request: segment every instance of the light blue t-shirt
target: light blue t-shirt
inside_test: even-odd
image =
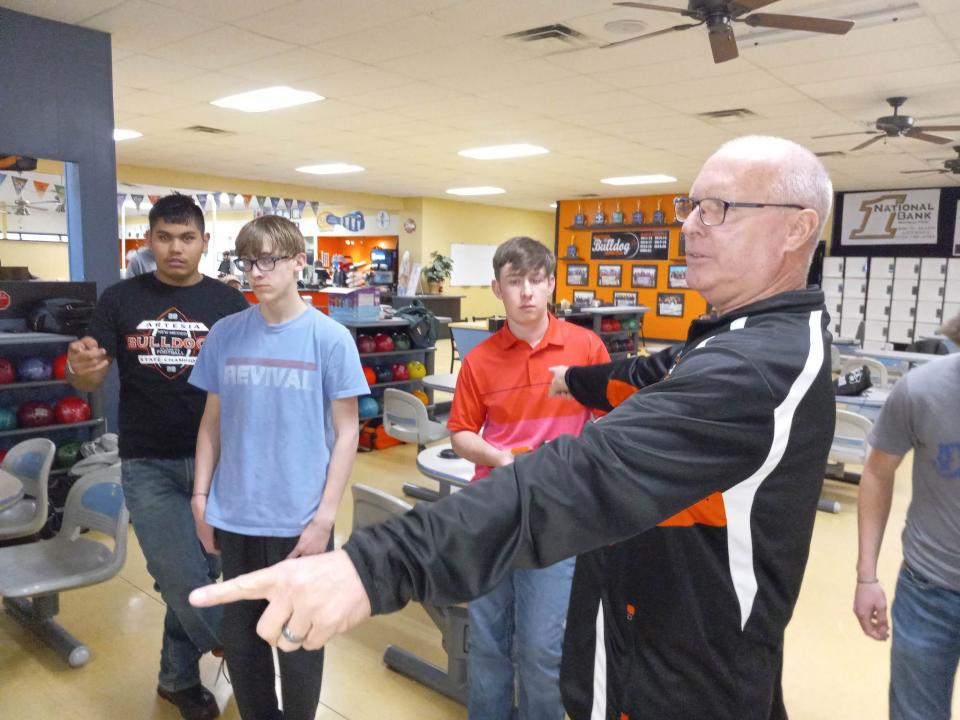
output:
[[[222,319],[210,329],[189,379],[191,384],[220,397],[220,453],[207,504],[206,520],[213,526],[234,533],[259,536],[297,537],[315,516],[325,488],[327,466],[335,440],[331,401],[369,393],[356,346],[347,328],[311,307],[290,322],[268,325],[257,306],[253,307]]]

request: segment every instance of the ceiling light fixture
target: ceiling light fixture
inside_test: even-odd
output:
[[[324,100],[324,97],[313,92],[294,89],[286,86],[274,86],[228,96],[211,101],[211,105],[251,113],[264,112],[296,106]]]
[[[551,203],[550,203],[549,207],[552,209],[556,209],[557,207],[557,203],[555,202]]]
[[[506,192],[503,188],[488,186],[478,186],[474,187],[447,188],[446,193],[459,196],[476,196],[502,194]]]
[[[347,173],[361,172],[366,169],[362,166],[345,163],[337,162],[297,167],[296,171],[304,173],[320,175],[346,174]]]
[[[613,185],[641,185],[676,182],[676,178],[672,176],[660,174],[652,174],[650,175],[624,176],[605,178],[601,180],[601,183]]]
[[[117,142],[134,139],[142,137],[142,133],[135,130],[115,128],[113,132],[113,138],[115,142]]]
[[[471,148],[459,151],[458,155],[474,159],[483,160],[508,159],[548,154],[549,150],[541,146],[523,143],[509,144]]]

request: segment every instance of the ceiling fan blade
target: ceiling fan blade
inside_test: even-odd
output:
[[[732,2],[728,3],[728,8],[732,15],[736,16],[751,12],[780,0],[735,0]]]
[[[815,136],[811,136],[811,139],[819,139],[837,137],[860,135],[867,134],[871,135],[878,134],[874,131],[858,131],[860,132],[841,133],[835,134],[831,134]]]
[[[922,132],[931,131],[960,131],[960,125],[924,125],[915,127],[914,130],[918,130]]]
[[[851,149],[850,152],[851,152],[863,149],[885,138],[887,134],[881,133]]]
[[[625,2],[613,2],[615,6],[629,7],[641,9],[645,9],[669,12],[680,14],[684,16],[691,17],[693,16],[686,8],[678,8],[641,2]]]
[[[854,27],[855,23],[851,21],[768,13],[754,13],[743,19],[744,23],[753,27],[762,27],[841,35],[846,34]]]
[[[722,63],[737,58],[739,54],[733,30],[729,25],[719,29],[709,31],[709,38],[715,63]]]
[[[921,170],[905,171],[901,171],[901,174],[933,174],[946,173],[950,171],[943,169],[937,170]]]
[[[948,144],[954,141],[952,139],[930,134],[923,131],[925,129],[919,128],[912,128],[903,134],[907,137],[937,144]]]
[[[619,46],[637,41],[654,37],[676,31],[680,31],[699,26],[703,24],[703,22],[692,24],[678,25],[661,30],[606,44],[600,46],[601,50]]]

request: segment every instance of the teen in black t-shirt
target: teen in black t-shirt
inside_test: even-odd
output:
[[[102,384],[112,362],[117,360],[120,382],[119,444],[124,497],[148,568],[167,606],[157,693],[177,707],[185,720],[206,720],[220,715],[214,696],[200,684],[199,661],[202,654],[220,646],[218,635],[222,613],[193,609],[186,600],[190,590],[216,580],[220,573],[219,556],[206,554],[197,537],[191,507],[196,439],[206,395],[186,382],[207,333],[217,320],[249,307],[241,292],[198,272],[200,259],[209,240],[201,210],[190,198],[177,194],[161,198],[150,211],[147,244],[156,258],[157,271],[128,279],[104,290],[85,337],[69,344],[66,380],[81,390],[94,390]]]

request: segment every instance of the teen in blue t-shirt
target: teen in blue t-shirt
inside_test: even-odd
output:
[[[293,222],[268,215],[244,225],[237,237],[237,266],[246,273],[260,304],[217,323],[207,336],[189,381],[208,393],[197,441],[193,509],[199,538],[209,552],[222,552],[224,578],[228,579],[293,557],[322,553],[333,547],[333,522],[353,464],[358,438],[358,396],[369,393],[353,338],[343,326],[303,303],[295,282],[306,262],[303,237]],[[235,603],[225,610],[221,634],[240,715],[249,720],[314,719],[319,700],[324,652],[299,650],[279,655],[283,712],[278,709],[271,647],[256,635],[256,624],[266,604],[252,601]],[[285,638],[297,645],[310,629],[285,628]]]

